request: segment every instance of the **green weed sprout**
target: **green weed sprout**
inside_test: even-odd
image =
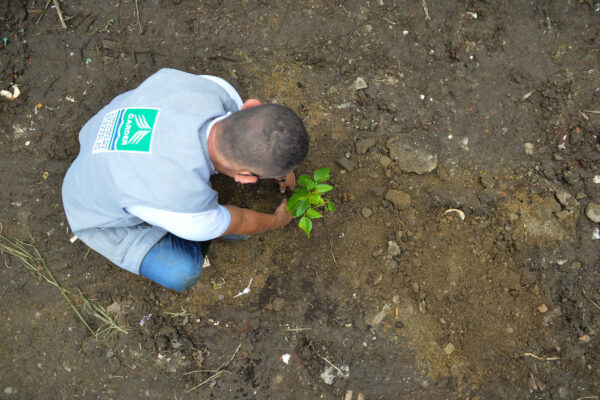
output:
[[[297,179],[297,186],[294,191],[287,204],[287,210],[291,213],[293,217],[300,218],[298,225],[306,234],[309,239],[312,228],[312,219],[322,218],[322,214],[316,209],[323,208],[331,212],[335,211],[335,207],[332,201],[322,197],[323,194],[332,190],[333,186],[323,183],[331,179],[330,168],[323,168],[315,171],[312,178],[304,174]]]

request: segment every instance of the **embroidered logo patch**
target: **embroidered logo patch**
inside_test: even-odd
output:
[[[126,108],[113,111],[105,115],[101,125],[91,153],[115,152],[117,151],[124,152],[141,152],[150,153],[155,125],[158,117],[159,109],[143,108]]]

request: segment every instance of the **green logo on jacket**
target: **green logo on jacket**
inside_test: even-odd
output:
[[[135,152],[150,153],[155,125],[158,117],[159,109],[143,108],[127,108],[113,111],[105,115],[95,141],[92,153],[112,152]]]

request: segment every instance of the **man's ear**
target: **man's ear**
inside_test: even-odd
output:
[[[255,99],[249,99],[245,101],[241,109],[242,110],[260,105],[261,105],[261,102],[259,100]]]
[[[234,176],[234,180],[239,183],[246,184],[253,184],[258,182],[258,178],[256,176],[252,176],[250,172],[248,171],[241,171],[235,174]]]

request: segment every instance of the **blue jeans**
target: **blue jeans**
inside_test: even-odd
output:
[[[197,242],[186,240],[178,237],[168,232],[163,238],[152,247],[143,260],[140,267],[140,275],[145,277],[167,288],[181,292],[197,283],[200,278],[203,263],[211,241]],[[227,240],[245,240],[249,235],[228,235],[221,238]]]

